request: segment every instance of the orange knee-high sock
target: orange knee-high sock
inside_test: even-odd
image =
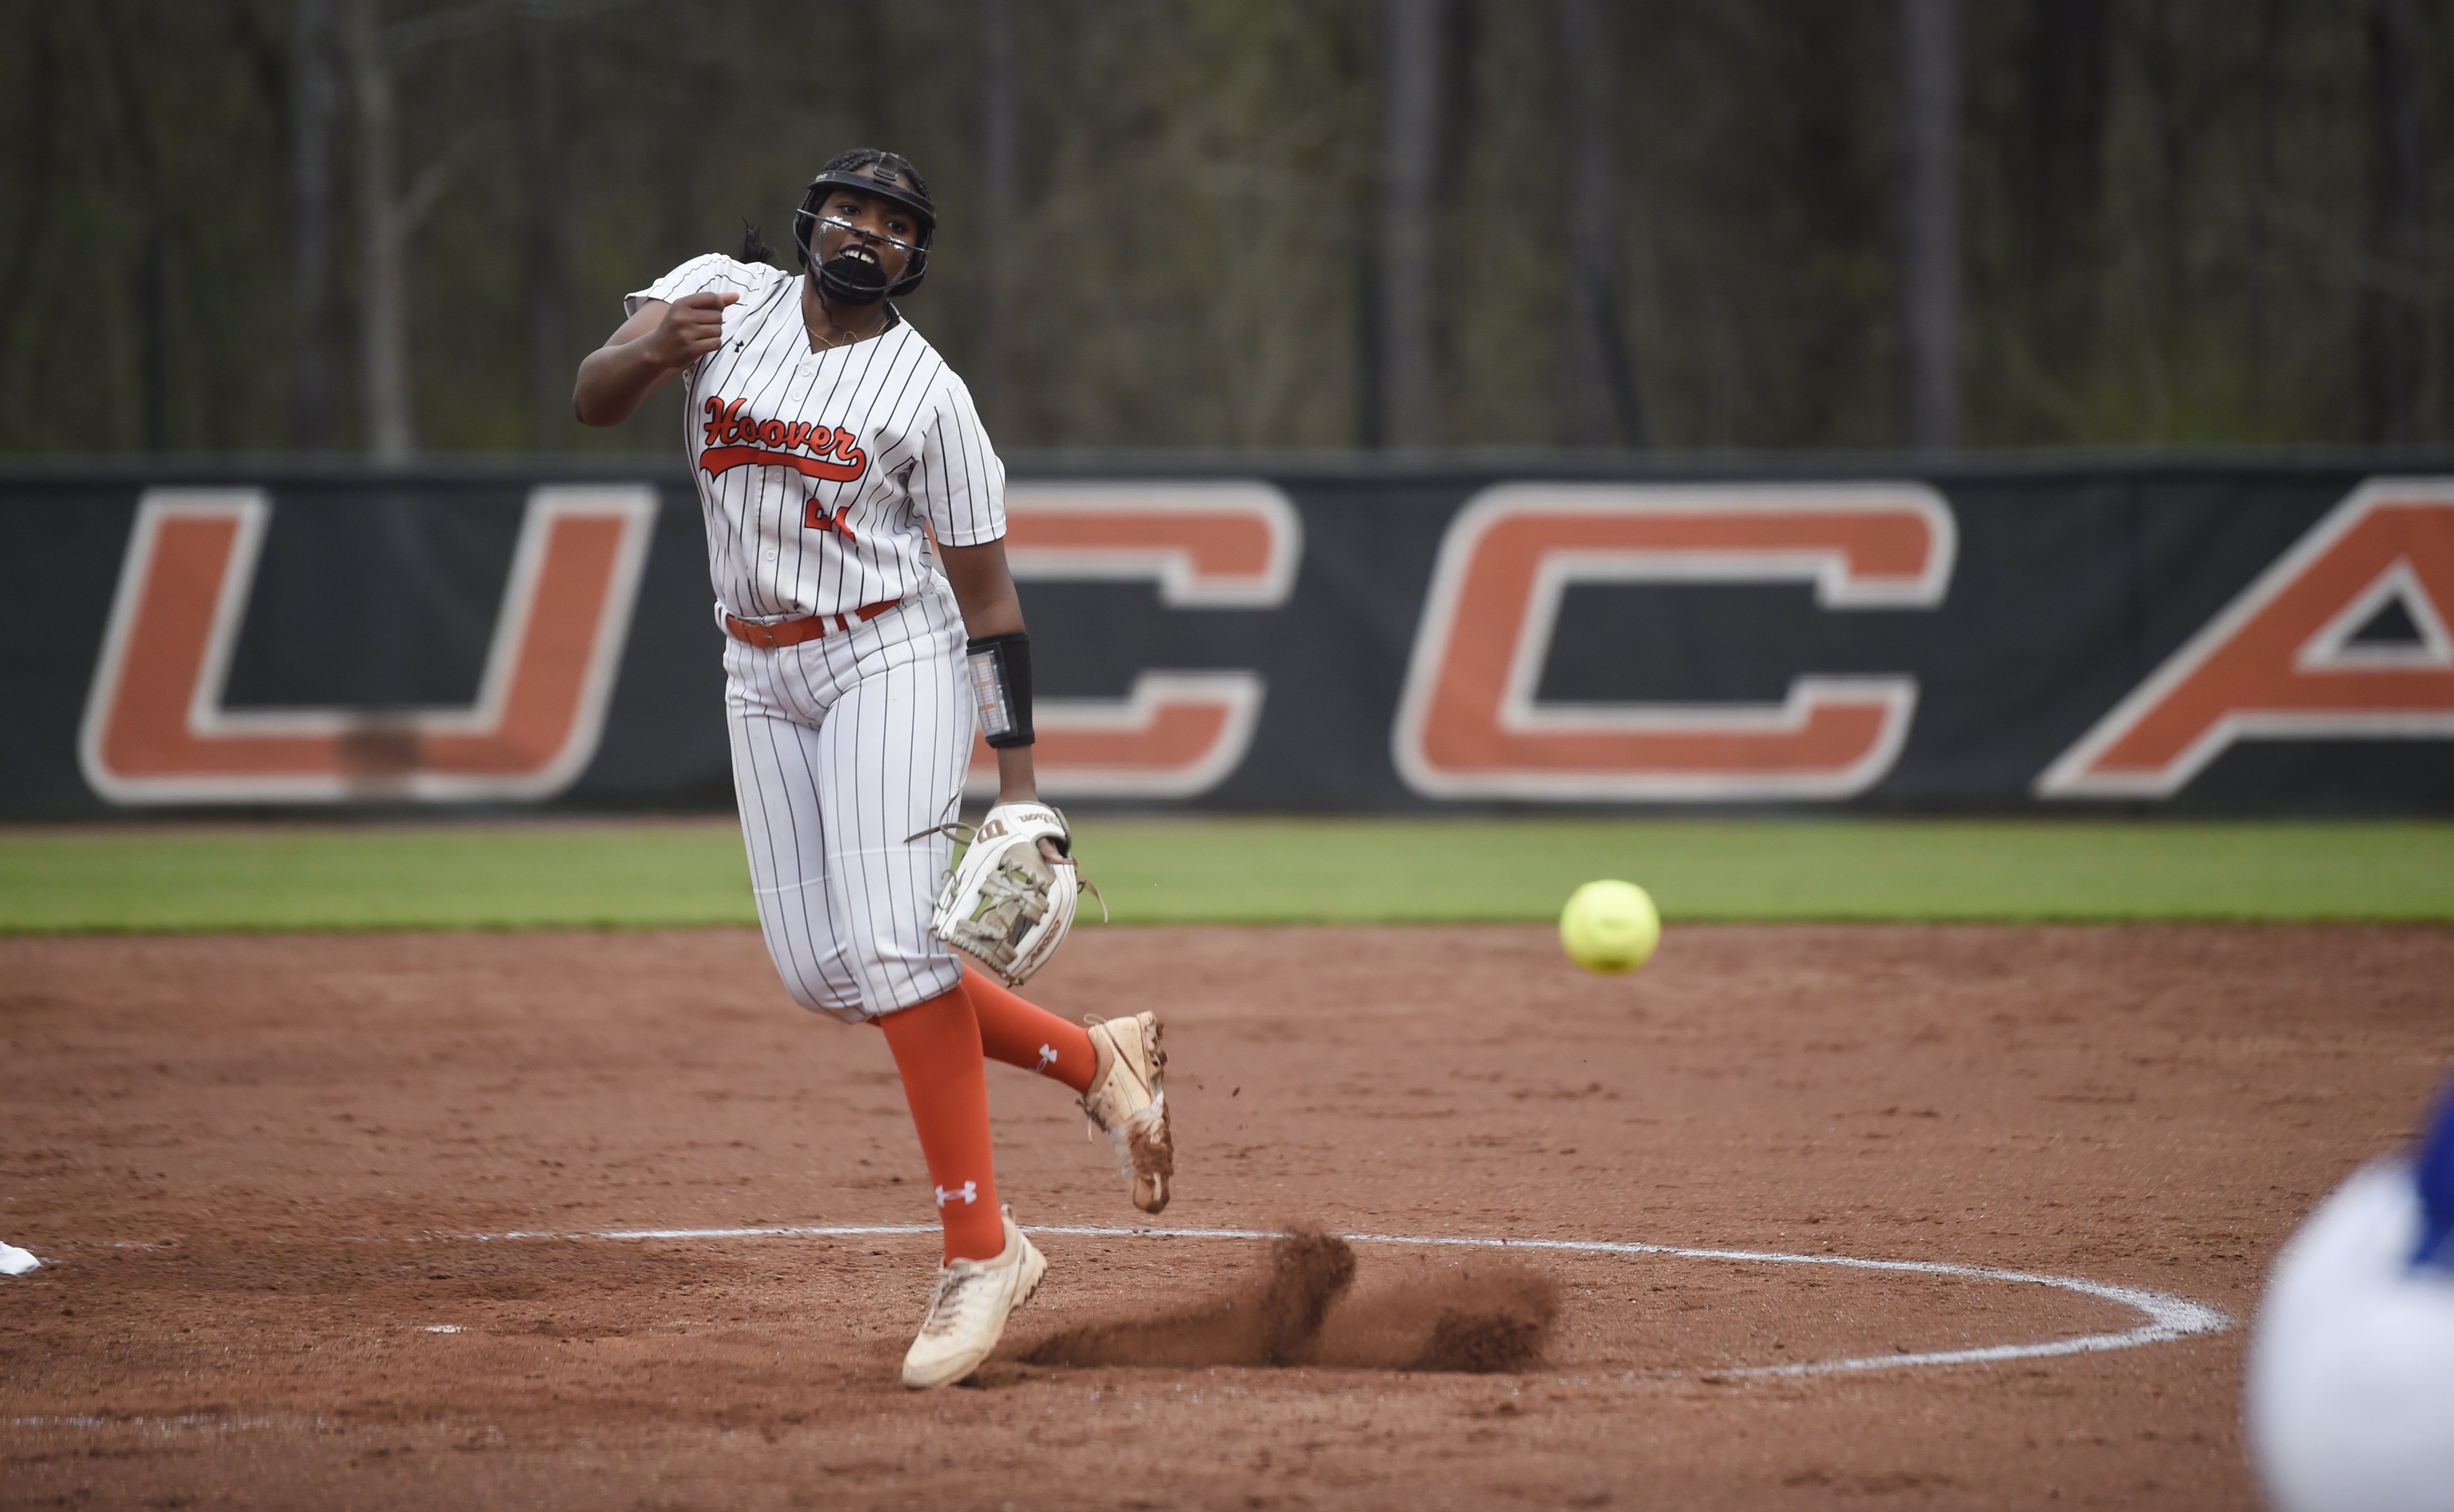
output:
[[[945,1259],[990,1260],[1000,1254],[1005,1242],[996,1189],[981,1034],[971,1003],[959,987],[919,1004],[877,1018],[895,1060],[932,1179],[942,1226]]]
[[[961,988],[968,995],[977,1021],[986,1057],[1055,1079],[1080,1094],[1089,1091],[1096,1069],[1096,1053],[1087,1030],[1026,1001],[978,971],[966,970]]]

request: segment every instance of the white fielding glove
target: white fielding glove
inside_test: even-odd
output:
[[[933,916],[932,930],[942,940],[968,953],[1009,987],[1021,985],[1053,956],[1074,920],[1081,880],[1071,857],[1071,836],[1061,814],[1045,804],[1001,803],[990,809],[971,837],[969,848],[950,876]],[[1043,837],[1067,857],[1052,864],[1038,847]]]

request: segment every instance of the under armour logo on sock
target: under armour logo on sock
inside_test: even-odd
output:
[[[976,1180],[967,1180],[959,1188],[935,1187],[936,1207],[943,1209],[951,1202],[957,1200],[968,1205],[977,1202],[977,1184]]]
[[[1040,1074],[1044,1074],[1057,1061],[1058,1056],[1053,1045],[1044,1043],[1039,1049],[1037,1065],[1034,1069]]]

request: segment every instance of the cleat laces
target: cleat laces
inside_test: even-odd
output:
[[[984,1279],[984,1274],[976,1267],[944,1270],[935,1282],[928,1314],[920,1332],[923,1338],[941,1338],[958,1331],[969,1299],[968,1294],[974,1283]]]

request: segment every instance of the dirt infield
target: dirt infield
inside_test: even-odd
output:
[[[1350,1281],[1318,1254],[1291,1345],[1219,1324],[1237,1299],[1288,1295],[1264,1240],[1050,1233],[1050,1280],[977,1387],[911,1397],[894,1383],[935,1262],[923,1235],[597,1238],[609,1230],[916,1225],[935,1216],[882,1036],[801,1015],[781,998],[754,933],[0,941],[0,1235],[48,1263],[0,1286],[0,1504],[18,1506],[1041,1507],[2250,1505],[2234,1430],[2240,1327],[2110,1353],[1782,1377],[1746,1371],[2122,1332],[2142,1320],[2117,1300],[1976,1277],[1705,1256],[1352,1243]],[[1165,1223],[1195,1228],[1597,1240],[2021,1268],[2191,1299],[2246,1318],[2265,1261],[2309,1202],[2362,1159],[2404,1140],[2454,1051],[2454,934],[2441,929],[1676,929],[1652,969],[1617,981],[1573,974],[1542,929],[1085,931],[1033,993],[1061,1012],[1166,1011],[1182,1184]],[[1001,1182],[1027,1224],[1116,1229],[1137,1218],[1062,1089],[996,1071]]]

